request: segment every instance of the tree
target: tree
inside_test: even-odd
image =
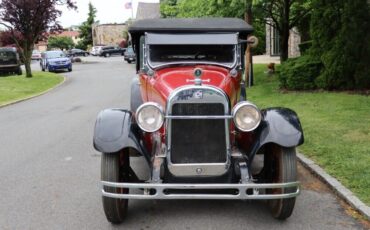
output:
[[[31,64],[31,57],[34,46],[35,43],[43,38],[46,33],[50,31],[60,30],[62,28],[56,20],[61,15],[61,11],[55,7],[66,4],[69,9],[76,9],[75,3],[71,0],[2,0],[0,3],[0,24],[6,27],[11,32],[14,42],[19,49],[21,55],[25,63],[26,77],[32,77]],[[16,33],[18,33],[22,36],[22,40],[17,39]]]
[[[66,50],[70,49],[74,47],[74,43],[72,39],[73,38],[63,36],[61,37],[53,36],[48,39],[48,48],[50,49],[54,48],[58,48],[62,50]]]
[[[310,51],[312,55],[323,63],[323,68],[320,75],[316,80],[317,85],[322,88],[331,89],[370,89],[370,70],[369,66],[370,54],[370,21],[369,6],[366,0],[347,1],[345,0],[325,0],[327,1],[313,0],[313,6],[315,9],[312,13],[311,27],[312,47]]]
[[[305,19],[309,14],[312,9],[311,4],[311,0],[257,0],[258,4],[255,6],[258,8],[265,14],[266,22],[277,29],[279,33],[280,39],[280,60],[285,62],[288,58],[288,45],[290,30],[295,27],[299,25],[301,21]]]
[[[79,28],[80,32],[80,36],[81,40],[79,42],[77,46],[82,49],[86,50],[88,46],[92,46],[93,45],[93,41],[92,26],[95,22],[95,19],[97,11],[95,7],[93,6],[91,2],[90,1],[88,6],[89,8],[88,17],[86,21],[82,23],[82,24]]]

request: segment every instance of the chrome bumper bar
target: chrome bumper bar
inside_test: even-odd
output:
[[[251,183],[245,184],[165,184],[157,183],[159,184],[151,183],[118,183],[103,181],[102,180],[101,185],[102,196],[121,199],[204,199],[247,200],[256,200],[279,199],[291,198],[299,195],[300,191],[299,182],[260,184]],[[143,192],[143,194],[126,194],[110,193],[105,190],[106,187],[137,189],[141,189],[145,191],[154,190],[155,194],[151,194],[148,192]],[[213,190],[226,189],[232,189],[239,192],[236,194],[219,194],[221,193],[214,194],[210,193],[206,194],[193,193],[189,193],[189,190]],[[281,194],[260,194],[258,189],[275,189],[278,188],[296,188],[294,192]],[[164,190],[172,190],[170,189],[181,190],[187,190],[187,192],[182,194],[178,192],[176,193],[169,193]],[[247,194],[247,189],[251,189],[259,192],[253,192],[253,194]]]

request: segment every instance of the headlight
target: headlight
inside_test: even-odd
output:
[[[159,104],[151,102],[147,102],[149,103],[145,103],[138,108],[136,114],[136,121],[140,128],[145,131],[148,132],[154,132],[158,130],[162,127],[164,120],[163,110]]]
[[[233,119],[236,126],[239,130],[246,132],[252,131],[257,128],[261,121],[261,117],[262,117],[259,109],[253,104],[249,102],[245,101],[244,102],[240,102],[236,104],[232,111]]]

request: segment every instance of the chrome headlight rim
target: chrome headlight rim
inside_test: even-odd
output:
[[[138,107],[135,114],[136,123],[137,123],[140,129],[146,132],[152,133],[157,131],[163,126],[165,117],[164,115],[164,111],[162,107],[162,106],[157,103],[153,102],[146,102]],[[153,130],[149,130],[142,126],[139,121],[138,117],[140,113],[144,108],[148,107],[149,106],[155,107],[159,111],[161,118],[161,122],[159,126],[155,129]]]
[[[232,114],[233,120],[234,123],[236,128],[243,132],[250,132],[256,129],[260,124],[262,120],[262,114],[260,110],[259,110],[257,106],[252,103],[248,101],[244,101],[237,103],[232,110]],[[246,106],[251,107],[257,111],[258,113],[259,120],[258,121],[252,128],[248,129],[244,129],[238,126],[238,124],[236,121],[236,115],[239,110],[243,107],[245,107]]]

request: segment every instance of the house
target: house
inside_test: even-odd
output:
[[[119,45],[122,41],[126,39],[125,34],[126,31],[127,33],[127,24],[123,23],[122,24],[118,24],[114,23],[116,24],[94,24],[92,27],[93,40],[93,44],[94,46],[99,45]]]
[[[160,13],[160,3],[149,3],[139,2],[138,5],[136,17],[137,20],[144,19],[151,19],[160,18],[161,14]]]
[[[278,30],[269,24],[266,24],[266,55],[273,56],[278,56],[280,55],[279,34]],[[290,32],[288,44],[288,57],[291,58],[300,56],[299,44],[301,43],[301,37],[296,27],[290,30]]]
[[[76,46],[76,44],[82,39],[78,36],[80,35],[79,31],[67,30],[64,31],[55,35],[51,35],[53,36],[60,37],[70,37]]]

